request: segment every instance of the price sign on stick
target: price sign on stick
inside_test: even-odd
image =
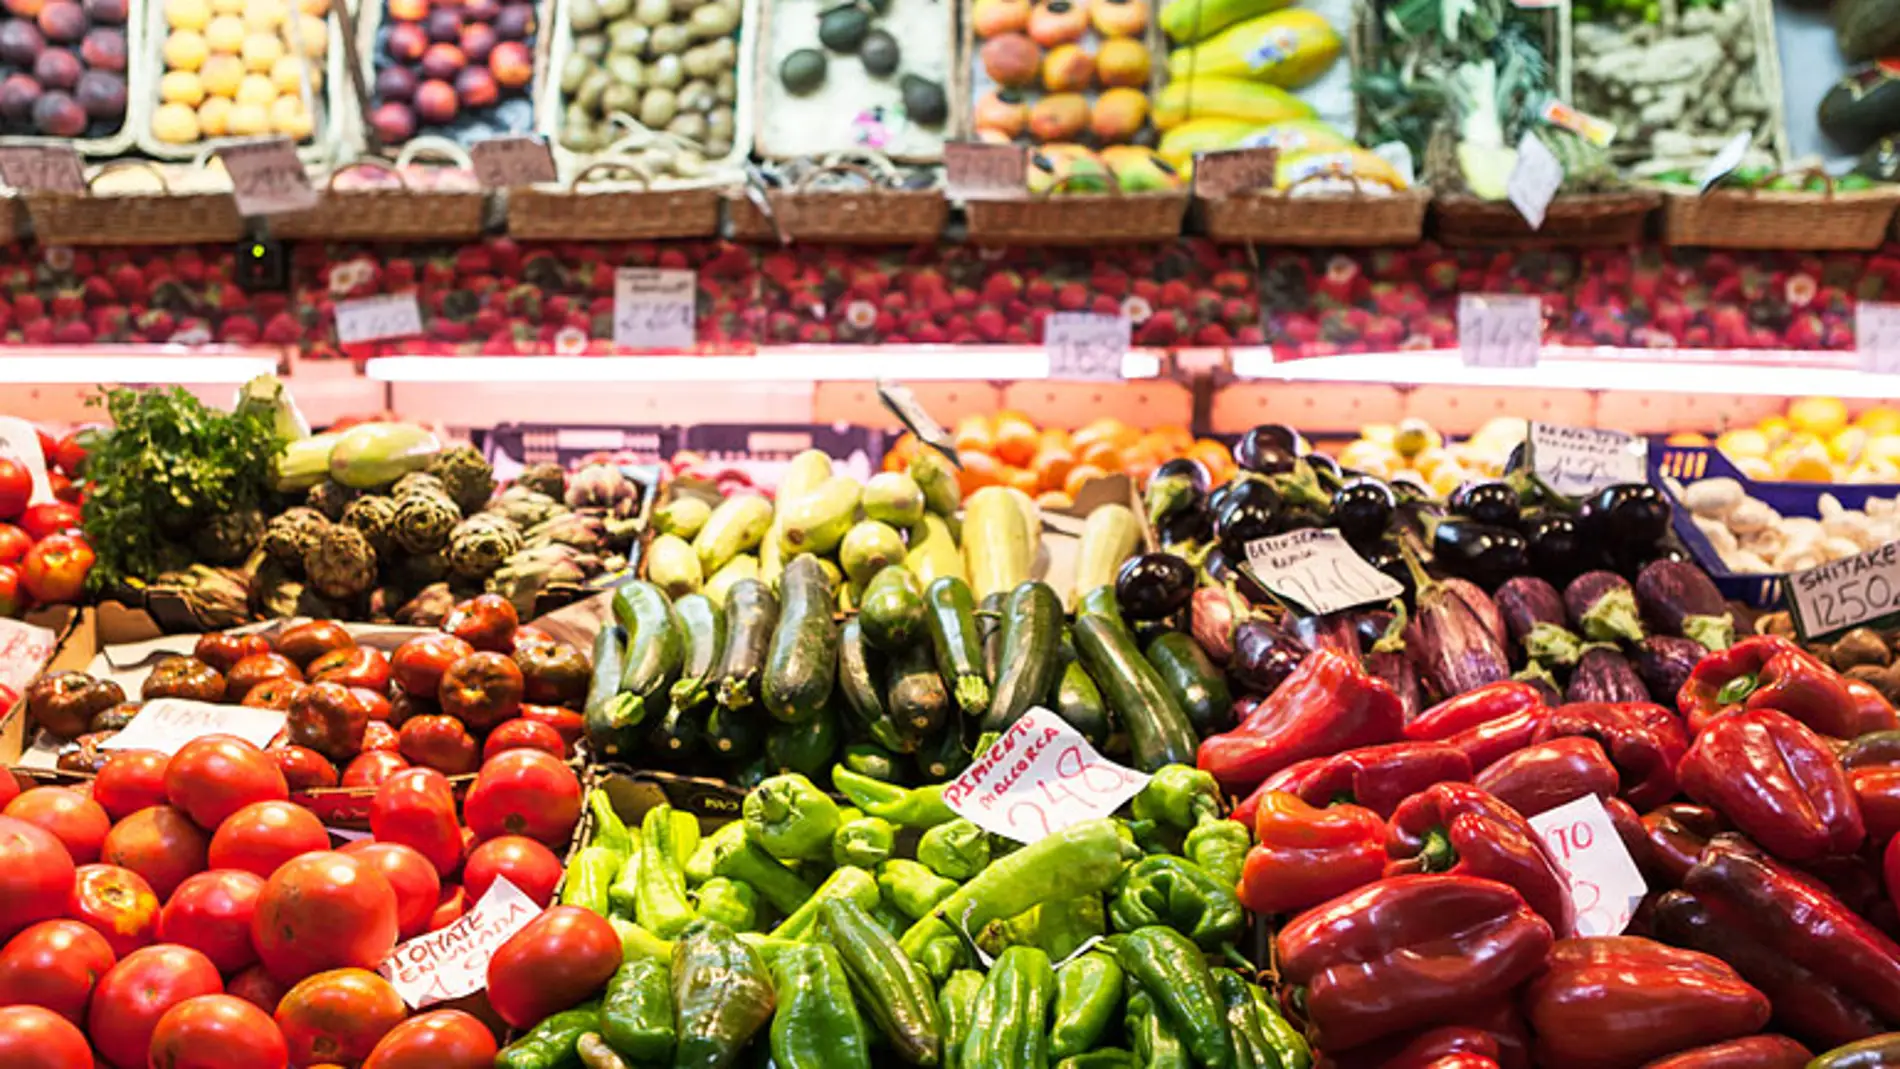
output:
[[[926,410],[908,387],[886,380],[879,380],[878,387],[879,399],[919,441],[938,450],[954,465],[961,468],[961,462],[952,438]]]
[[[945,184],[949,196],[957,200],[980,199],[1026,199],[1028,152],[1023,146],[954,141],[944,143]]]
[[[1319,615],[1367,604],[1387,601],[1402,594],[1405,587],[1362,559],[1336,529],[1304,529],[1247,543],[1248,569],[1275,595],[1293,602],[1311,614]]]
[[[1077,312],[1050,313],[1045,322],[1045,348],[1049,361],[1049,378],[1053,380],[1098,381],[1121,381],[1124,361],[1130,347],[1133,326],[1127,316]]]
[[[639,349],[687,349],[696,343],[697,274],[690,270],[635,268],[620,268],[615,271],[614,340],[617,346]]]
[[[1647,478],[1647,442],[1643,438],[1612,430],[1573,427],[1532,422],[1529,429],[1530,459],[1533,471],[1557,492],[1573,497],[1582,497],[1613,485],[1645,482]]]
[[[1700,194],[1706,194],[1724,178],[1741,166],[1753,141],[1753,130],[1739,132],[1712,158],[1699,177],[1698,186]]]
[[[1900,373],[1900,304],[1880,302],[1861,301],[1856,308],[1856,346],[1860,369],[1866,372],[1887,374]]]
[[[1030,709],[943,791],[943,800],[952,810],[986,830],[1025,843],[1032,843],[1074,824],[1108,816],[1147,785],[1149,776],[1106,760],[1076,730],[1054,712],[1038,707]]]
[[[307,210],[315,206],[318,198],[293,144],[287,137],[279,136],[220,147],[217,152],[232,180],[239,211],[250,216],[279,214]]]
[[[79,156],[70,144],[44,144],[40,145],[0,145],[0,177],[11,187],[22,192],[52,192],[84,195],[88,188]]]
[[[417,299],[413,293],[401,293],[336,302],[335,312],[338,341],[344,344],[362,343],[385,339],[416,336],[424,332]]]
[[[1466,294],[1460,297],[1458,319],[1461,358],[1466,365],[1478,367],[1530,367],[1536,365],[1542,334],[1542,305],[1539,297],[1510,295]]]
[[[540,906],[504,877],[498,877],[472,909],[454,923],[396,946],[378,970],[395,988],[406,1004],[415,1009],[471,995],[486,988],[488,965],[496,950],[543,911]]]
[[[1528,819],[1533,829],[1542,837],[1554,861],[1567,877],[1577,917],[1577,936],[1621,935],[1647,891],[1646,884],[1610,821],[1602,802],[1593,795],[1587,795]]]
[[[483,188],[501,189],[557,180],[557,176],[549,145],[544,138],[533,135],[510,135],[479,140],[471,146],[470,153],[478,181]]]
[[[1798,632],[1811,642],[1900,612],[1900,543],[1889,543],[1883,546],[1788,575],[1783,588]]]

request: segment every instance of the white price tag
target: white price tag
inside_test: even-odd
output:
[[[639,349],[688,349],[696,343],[697,272],[689,270],[637,268],[618,268],[615,273],[614,320],[614,341],[617,346]]]
[[[1810,641],[1871,622],[1900,611],[1900,541],[1788,575],[1783,586],[1799,634]]]
[[[287,137],[278,136],[220,147],[217,154],[231,177],[240,214],[250,216],[279,214],[308,210],[316,205],[318,196],[292,142]]]
[[[486,988],[488,965],[495,951],[543,911],[541,907],[504,877],[499,877],[467,913],[450,925],[396,946],[378,970],[396,989],[407,1005],[415,1009],[468,996]]]
[[[506,135],[479,140],[470,147],[470,154],[479,185],[488,189],[499,189],[556,181],[557,175],[550,148],[545,138],[535,135]]]
[[[1123,377],[1123,361],[1131,345],[1132,323],[1126,316],[1078,312],[1056,312],[1046,318],[1044,330],[1044,345],[1049,361],[1048,377],[1053,380],[1096,381],[1120,381]]]
[[[1900,304],[1863,301],[1856,306],[1856,345],[1860,371],[1885,374],[1900,373]]]
[[[23,694],[26,688],[51,658],[57,644],[57,636],[53,631],[9,618],[0,618],[0,708],[11,709]]]
[[[1622,934],[1647,891],[1646,884],[1617,833],[1602,802],[1593,795],[1587,795],[1527,819],[1535,831],[1541,836],[1554,860],[1568,878],[1572,900],[1577,912],[1577,936],[1601,936]]]
[[[261,748],[265,746],[285,727],[287,715],[284,711],[236,705],[221,705],[174,698],[159,698],[146,702],[125,728],[99,745],[101,749],[128,750],[151,750],[170,755],[194,739],[213,734],[233,735]]]
[[[945,803],[956,813],[992,833],[1030,844],[1079,822],[1107,817],[1148,784],[1149,776],[1103,759],[1090,743],[1057,714],[1038,706],[1029,710],[942,792]]]
[[[410,337],[422,334],[424,329],[416,296],[412,293],[400,293],[341,301],[334,305],[338,341],[343,344],[354,344],[386,339]]]
[[[946,192],[953,200],[986,199],[1023,199],[1027,197],[1028,152],[1024,146],[962,141],[946,141],[943,146]]]
[[[37,429],[28,421],[16,417],[0,416],[0,457],[10,457],[20,462],[27,470],[31,479],[32,489],[30,504],[49,503],[56,500],[51,487]]]
[[[1740,167],[1753,141],[1753,131],[1742,131],[1734,136],[1710,161],[1700,175],[1698,184],[1700,193],[1706,194],[1722,179]]]
[[[1519,144],[1517,162],[1507,182],[1507,196],[1534,231],[1541,229],[1549,206],[1559,191],[1565,178],[1565,171],[1553,153],[1534,133],[1526,133]]]
[[[878,385],[880,400],[920,441],[937,449],[960,468],[961,462],[951,436],[923,407],[909,388],[886,380],[879,380]]]
[[[1542,301],[1534,296],[1466,294],[1460,296],[1458,312],[1459,343],[1463,364],[1476,367],[1531,367],[1536,365],[1542,336]]]
[[[1529,447],[1532,470],[1554,490],[1571,497],[1583,497],[1610,486],[1647,482],[1647,441],[1640,437],[1612,430],[1574,427],[1533,422],[1529,426]]]
[[[0,145],[0,177],[11,187],[22,192],[52,192],[84,195],[88,189],[80,159],[73,147],[67,144],[46,144],[42,145]]]
[[[1295,603],[1312,615],[1321,615],[1357,606],[1388,601],[1403,594],[1404,586],[1366,562],[1335,528],[1299,530],[1250,542],[1246,545],[1249,570],[1274,594]]]

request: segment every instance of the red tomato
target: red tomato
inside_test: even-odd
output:
[[[362,748],[366,751],[375,750],[400,752],[400,736],[398,731],[385,721],[371,719],[365,726]]]
[[[90,864],[78,868],[67,912],[70,917],[94,928],[105,938],[118,959],[154,941],[161,902],[147,881],[131,870],[108,864]]]
[[[169,804],[163,780],[169,757],[156,751],[128,750],[113,753],[101,768],[93,783],[92,796],[106,811],[113,821],[121,821],[134,812],[152,806]]]
[[[378,789],[371,805],[370,821],[373,834],[380,841],[401,843],[419,851],[443,877],[453,874],[462,864],[463,842],[456,814],[453,790],[445,776],[431,769],[404,769],[387,778]]]
[[[463,810],[468,827],[482,840],[508,834],[526,835],[550,846],[565,846],[579,817],[583,792],[573,771],[559,759],[539,750],[507,750],[484,764],[469,791]]]
[[[253,802],[288,799],[288,784],[273,760],[252,743],[227,735],[213,735],[191,740],[172,756],[164,779],[170,804],[185,812],[204,829],[216,829],[227,817]]]
[[[71,432],[60,440],[54,450],[51,462],[61,471],[70,477],[78,478],[82,473],[85,462],[89,453],[88,444],[94,432],[88,429]]]
[[[388,881],[371,865],[359,858],[329,851],[303,855],[284,864],[269,879],[259,899],[251,933],[261,961],[274,977],[289,983],[327,969],[346,967],[375,969],[395,945],[398,929],[396,896]]]
[[[19,795],[22,791],[19,778],[11,772],[0,768],[0,807]]]
[[[31,603],[31,596],[25,589],[23,576],[20,568],[10,564],[0,564],[0,616],[16,618],[22,615]]]
[[[0,523],[0,563],[17,564],[22,560],[34,541],[22,528],[10,523]]]
[[[213,869],[239,869],[267,878],[283,863],[301,854],[329,850],[329,833],[314,814],[295,803],[280,801],[252,803],[236,812],[219,825],[210,842],[207,860]]]
[[[407,1016],[407,1008],[393,986],[375,972],[359,968],[341,968],[312,975],[293,986],[280,1002],[273,1017],[288,1042],[292,1064],[301,1067],[321,1063],[355,1064],[366,1058],[379,1040]]]
[[[483,732],[518,714],[525,685],[522,671],[508,655],[489,652],[476,652],[455,662],[442,677],[437,694],[438,701],[444,713],[462,720],[474,731]]]
[[[397,897],[399,938],[405,940],[425,932],[440,895],[440,878],[434,866],[418,851],[401,843],[360,840],[342,847],[341,852],[367,861],[388,879]]]
[[[340,782],[343,787],[377,787],[396,773],[410,767],[408,761],[392,748],[368,750],[354,758],[343,771]]]
[[[232,977],[226,984],[226,993],[242,998],[263,1010],[267,1014],[274,1014],[275,1010],[288,988],[274,978],[260,965],[253,965]],[[248,931],[245,938],[248,944]]]
[[[224,699],[228,703],[241,703],[254,688],[267,683],[276,682],[281,686],[282,681],[303,682],[305,677],[296,664],[280,654],[269,651],[247,655],[230,667],[226,673],[226,687]]]
[[[483,594],[455,605],[442,625],[442,630],[469,643],[475,650],[506,654],[513,653],[519,621],[517,610],[507,598],[497,594]]]
[[[222,993],[222,982],[214,965],[198,951],[175,945],[163,944],[144,948],[120,960],[100,981],[89,1009],[87,1031],[99,1053],[116,1069],[135,1069],[146,1065],[153,1030],[165,1011],[193,996]]]
[[[314,620],[288,628],[278,637],[277,649],[303,669],[323,655],[337,649],[346,649],[356,646],[355,640],[343,626],[330,620]]]
[[[432,633],[411,638],[402,643],[391,656],[392,678],[399,687],[410,695],[432,701],[436,699],[442,678],[452,665],[475,651],[468,643],[449,634]]]
[[[157,805],[140,810],[121,820],[108,834],[102,846],[101,857],[104,862],[129,869],[143,877],[161,899],[168,898],[176,887],[188,877],[206,868],[209,837],[182,812],[167,805]]]
[[[112,823],[105,809],[80,791],[67,787],[37,787],[20,794],[6,804],[3,814],[37,825],[61,840],[75,864],[85,864],[98,860],[102,843]]]
[[[41,922],[18,934],[0,950],[0,1005],[35,1005],[49,1009],[76,1024],[84,1024],[87,1005],[98,981],[118,960],[103,936],[89,926],[74,920],[61,919]]]
[[[540,914],[494,952],[487,973],[489,1003],[501,1018],[515,1028],[528,1028],[552,1013],[572,1007],[597,991],[613,974],[622,962],[621,942],[607,919],[579,906],[556,906]]]
[[[502,752],[513,749],[534,749],[546,752],[558,759],[565,759],[567,751],[565,742],[557,730],[547,724],[529,719],[524,716],[503,723],[493,730],[484,742],[482,757],[484,763]]]
[[[72,1023],[52,1012],[35,1006],[14,1006],[0,1009],[0,1064],[12,1069],[93,1069],[95,1063],[85,1035]]]
[[[65,848],[55,836],[36,825],[0,814],[0,938],[6,938],[39,921],[57,918],[63,914],[75,882],[75,867]]]
[[[459,884],[444,883],[437,903],[428,923],[427,931],[438,931],[452,924],[463,916],[467,911],[469,900],[464,889]]]
[[[237,704],[249,707],[286,711],[307,686],[300,681],[284,677],[264,681],[249,689]]]
[[[431,768],[450,776],[466,774],[475,771],[479,764],[477,744],[462,721],[449,716],[415,716],[404,722],[399,732],[399,745],[403,756],[416,765]]]
[[[338,649],[325,654],[310,663],[307,675],[310,682],[334,682],[353,688],[362,688],[380,693],[388,687],[391,676],[389,659],[383,652],[372,647],[361,647]]]
[[[379,722],[387,724],[391,715],[391,703],[383,692],[361,687],[350,687],[351,692],[365,711],[371,723]]]
[[[26,509],[32,493],[32,481],[30,472],[22,462],[10,455],[0,457],[0,518],[11,520],[19,517]]]
[[[69,602],[78,600],[83,593],[86,577],[95,559],[94,551],[82,538],[70,535],[54,534],[42,538],[27,552],[22,563],[22,580],[27,592],[39,603]]]
[[[456,1010],[438,1010],[422,1014],[401,1023],[384,1035],[363,1065],[362,1069],[492,1069],[498,1050],[496,1042],[486,1025],[468,1013]]]
[[[358,701],[351,689],[339,683],[321,682],[301,688],[290,703],[287,726],[292,741],[315,750],[334,760],[348,761],[362,750],[367,726],[370,721],[367,708]]]
[[[171,1007],[158,1021],[153,1032],[149,1052],[150,1069],[286,1069],[288,1058],[286,1040],[270,1017],[252,1003],[225,993],[197,996]]]
[[[52,536],[82,528],[82,512],[78,505],[66,502],[36,504],[26,507],[20,514],[19,525],[38,543]]]
[[[319,788],[336,787],[340,781],[336,767],[323,756],[308,748],[287,744],[268,748],[266,752],[284,775],[289,789],[294,793]]]
[[[559,707],[531,704],[524,704],[520,711],[521,718],[546,725],[554,729],[560,736],[567,752],[571,752],[584,733],[584,719],[581,713]]]
[[[226,976],[247,968],[258,960],[249,932],[265,880],[252,872],[230,869],[215,869],[191,876],[178,886],[160,912],[158,937],[165,942],[186,946],[205,955]]]
[[[83,487],[61,472],[54,470],[47,473],[49,488],[57,501],[83,505]]]
[[[218,632],[204,634],[195,644],[192,656],[219,671],[228,675],[234,666],[249,657],[273,652],[268,639],[261,635],[234,635]]]
[[[497,877],[504,877],[520,891],[544,907],[550,904],[562,881],[563,867],[560,858],[540,843],[522,836],[503,836],[483,843],[470,852],[464,866],[463,883],[470,898],[478,903]]]

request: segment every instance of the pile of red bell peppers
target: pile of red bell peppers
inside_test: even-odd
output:
[[[1407,717],[1397,693],[1350,658],[1323,649],[1309,655],[1271,695],[1243,706],[1237,729],[1204,740],[1198,763],[1244,800],[1232,815],[1256,832],[1238,890],[1244,904],[1277,924],[1277,962],[1288,1008],[1303,1019],[1330,1069],[1857,1069],[1900,1065],[1900,716],[1870,689],[1856,687],[1790,640],[1755,635],[1700,660],[1670,707],[1644,702],[1548,704],[1542,691],[1524,682],[1493,682]],[[1527,819],[1588,794],[1600,799],[1649,889],[1624,935],[1579,937],[1567,873]]]

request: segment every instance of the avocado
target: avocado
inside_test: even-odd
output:
[[[827,10],[820,16],[818,35],[820,42],[828,49],[843,54],[855,54],[867,36],[870,26],[869,15],[854,3],[847,3]]]
[[[1823,96],[1818,113],[1819,125],[1825,134],[1847,151],[1857,153],[1865,150],[1882,137],[1900,131],[1900,60],[1881,60],[1854,68]]]
[[[937,83],[913,74],[905,74],[900,81],[900,89],[905,113],[910,120],[924,126],[939,126],[947,119],[947,101],[942,87]]]
[[[899,46],[895,38],[882,28],[870,32],[864,39],[859,50],[859,56],[866,72],[875,77],[885,77],[895,72],[901,59]]]
[[[786,56],[780,66],[780,79],[788,93],[798,96],[809,94],[821,86],[826,79],[827,61],[823,52],[813,49],[800,49]]]

